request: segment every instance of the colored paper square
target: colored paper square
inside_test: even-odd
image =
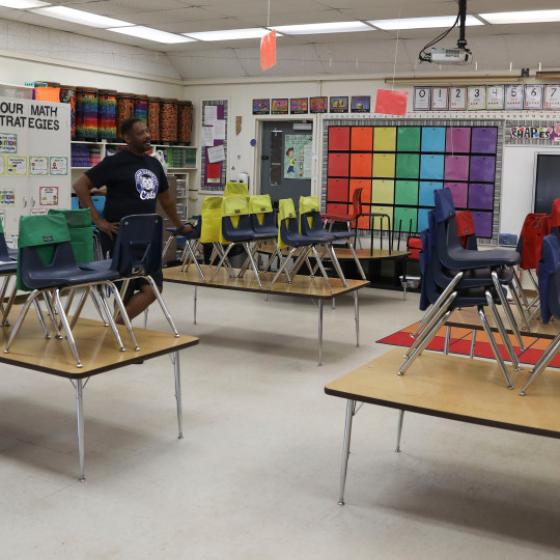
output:
[[[494,182],[495,178],[496,164],[496,158],[492,156],[471,156],[470,169],[470,180],[474,182]]]
[[[376,93],[376,103],[375,112],[378,114],[397,115],[401,116],[406,114],[407,110],[408,91],[404,90],[398,90],[378,89]]]
[[[348,213],[348,206],[347,204],[337,203],[327,203],[326,208],[326,213],[330,214],[341,215],[347,215]]]
[[[466,183],[446,183],[445,186],[447,188],[451,191],[453,199],[454,204],[456,208],[467,208],[468,184]]]
[[[422,127],[422,144],[421,146],[422,152],[445,152],[445,139],[446,129],[442,127]]]
[[[473,183],[469,185],[469,208],[478,210],[482,209],[487,210],[492,210],[494,201],[494,184],[481,184]]]
[[[469,156],[463,156],[449,155],[445,157],[445,179],[455,181],[467,181],[469,174]]]
[[[260,50],[260,60],[261,70],[265,71],[275,66],[277,62],[276,31],[272,31],[261,37]]]
[[[373,159],[373,177],[393,178],[395,175],[395,154],[379,154],[375,153]]]
[[[383,228],[384,231],[388,231],[387,230],[388,225],[390,229],[392,229],[393,217],[393,206],[371,206],[371,213],[377,213],[384,214],[389,216],[389,226],[387,222],[387,218],[375,217],[372,219],[374,229],[379,230]]]
[[[421,131],[420,127],[398,127],[397,132],[397,144],[399,152],[405,151],[409,151],[416,152],[420,151],[420,141]]]
[[[395,151],[396,143],[396,127],[375,127],[374,136],[374,151]]]
[[[328,157],[328,176],[348,177],[349,173],[349,153],[330,153]]]
[[[395,207],[394,213],[394,217],[395,229],[398,231],[410,233],[417,233],[417,216],[418,212],[416,208],[411,208]]]
[[[395,203],[398,204],[416,206],[418,203],[418,199],[419,183],[416,181],[397,181],[396,184],[395,199]]]
[[[373,127],[351,127],[351,147],[352,151],[371,151],[373,144]]]
[[[362,204],[369,204],[371,200],[371,180],[350,180],[350,190],[349,199],[350,203],[353,199],[354,193],[360,187],[362,190],[361,198]]]
[[[349,200],[348,195],[348,179],[328,179],[327,184],[327,200],[330,201],[345,202]]]
[[[421,158],[420,175],[420,179],[437,180],[442,180],[444,176],[444,155],[432,155],[422,154]]]
[[[428,228],[429,226],[429,215],[430,209],[420,208],[418,211],[418,231],[422,231]]]
[[[411,179],[416,179],[419,177],[420,167],[420,154],[415,154],[399,153],[397,156],[396,171],[396,175],[398,178]]]
[[[486,212],[474,211],[472,213],[475,225],[475,228],[477,237],[489,238],[492,237],[492,212]]]
[[[446,151],[452,153],[470,153],[471,127],[451,127],[446,129]]]
[[[354,153],[351,154],[350,175],[352,177],[371,177],[372,161],[372,154]]]
[[[329,129],[329,147],[328,145],[329,151],[341,151],[350,149],[350,127],[342,127],[330,126]]]
[[[434,193],[435,191],[443,188],[443,184],[440,182],[433,182],[421,181],[419,191],[419,205],[424,206],[435,206],[435,200]]]
[[[372,203],[393,204],[394,200],[394,189],[395,185],[393,180],[374,180],[373,182]]]
[[[478,153],[495,154],[497,149],[497,127],[473,127],[472,132],[472,137],[471,152]]]

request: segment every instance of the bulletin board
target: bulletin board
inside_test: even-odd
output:
[[[227,100],[204,100],[202,104],[201,156],[202,174],[202,189],[210,191],[223,191],[226,183],[227,157],[227,134],[228,104]]]
[[[477,235],[482,238],[492,238],[498,235],[499,223],[501,164],[503,144],[503,124],[498,122],[402,120],[396,121],[368,120],[358,121],[346,120],[325,122],[323,181],[324,202],[329,213],[347,213],[355,189],[363,188],[362,201],[371,212],[389,214],[392,228],[398,231],[417,233],[428,226],[428,214],[434,205],[434,191],[445,187],[450,189],[457,209],[469,209],[473,214]],[[362,229],[370,228],[370,216],[364,216],[357,226]],[[380,227],[376,218],[372,224],[375,229]]]

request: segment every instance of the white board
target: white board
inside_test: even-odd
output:
[[[10,98],[0,98],[0,170],[0,216],[4,224],[6,239],[11,246],[15,246],[16,242],[20,215],[45,213],[52,208],[69,208],[71,203],[71,170],[70,108],[68,104],[47,102]]]

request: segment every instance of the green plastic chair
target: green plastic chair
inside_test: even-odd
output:
[[[94,245],[93,230],[91,226],[92,221],[90,208],[85,209],[63,210],[53,209],[49,211],[49,215],[62,215],[65,219],[69,230],[71,243],[75,260],[77,264],[83,264],[94,260]]]

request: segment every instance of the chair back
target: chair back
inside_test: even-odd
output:
[[[248,187],[246,183],[236,182],[231,181],[226,183],[224,190],[224,197],[233,196],[249,196]]]
[[[0,262],[5,261],[10,261],[12,260],[10,256],[9,250],[6,242],[3,225],[0,220]]]
[[[62,215],[66,221],[69,230],[74,258],[77,264],[83,264],[94,260],[94,239],[93,230],[91,226],[92,221],[90,208],[85,209],[71,210],[63,210],[53,209],[49,210],[49,215]]]
[[[323,226],[321,218],[319,197],[315,196],[301,196],[299,199],[299,232],[303,235],[307,235],[314,232],[323,230]]]
[[[93,205],[95,209],[100,216],[103,216],[105,206],[106,202],[106,196],[104,195],[95,195],[91,197]]]
[[[560,241],[556,235],[548,235],[544,237],[542,245],[542,253],[538,269],[538,282],[541,318],[544,323],[548,323],[553,315],[560,319],[560,292],[557,291],[560,287]]]
[[[124,277],[138,275],[152,275],[161,269],[162,263],[163,218],[157,214],[137,214],[123,217],[120,222],[119,229],[115,244],[115,248],[113,252],[111,268]]]
[[[219,196],[210,196],[203,199],[201,210],[201,224],[200,243],[219,243],[221,236],[222,206],[222,201],[223,197]]]
[[[357,188],[354,192],[352,198],[352,216],[354,221],[361,217],[364,213],[362,209],[362,198],[363,188]],[[357,224],[354,226],[357,227]]]
[[[420,261],[420,254],[422,250],[422,241],[421,237],[415,236],[409,236],[407,240],[407,250],[409,254],[408,258],[413,261]]]
[[[276,227],[274,213],[271,196],[267,194],[265,195],[254,195],[250,197],[249,202],[252,226],[256,230],[260,227],[266,226],[269,227]]]
[[[45,215],[21,216],[19,223],[17,274],[17,289],[28,291],[37,288],[49,287],[43,284],[39,285],[34,281],[34,273],[48,268],[52,269],[70,266],[75,266],[75,262],[71,242],[71,238],[66,219],[62,214],[47,214]]]
[[[293,199],[289,198],[289,199],[279,199],[278,224],[278,244],[279,248],[284,248],[290,245],[290,236],[295,235],[299,235],[299,232],[297,216]]]
[[[462,246],[467,249],[472,250],[478,250],[477,244],[475,224],[473,216],[470,211],[465,210],[463,211],[456,211],[455,222],[456,220],[456,231]]]
[[[222,212],[221,243],[226,243],[234,239],[232,237],[238,237],[243,231],[247,237],[253,237],[253,230],[251,224],[249,198],[243,195],[232,195],[228,196],[224,196],[222,202]]]
[[[521,255],[520,267],[525,270],[536,269],[538,268],[542,252],[542,246],[544,238],[550,234],[550,218],[547,214],[541,213],[531,213],[526,216],[523,224],[517,248]]]

